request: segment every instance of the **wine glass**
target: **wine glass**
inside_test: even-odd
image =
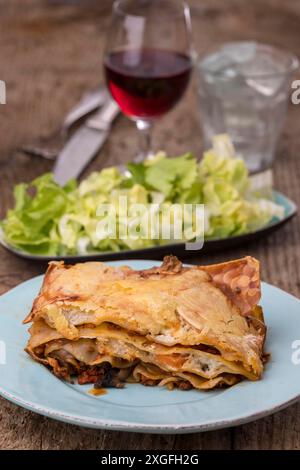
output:
[[[104,61],[105,74],[108,87],[112,96],[120,107],[123,113],[135,122],[141,137],[141,146],[140,153],[134,161],[141,161],[151,156],[151,129],[155,119],[172,109],[182,96],[188,84],[191,75],[192,65],[191,26],[189,8],[185,3],[178,0],[119,0],[114,2],[112,20],[106,47]]]

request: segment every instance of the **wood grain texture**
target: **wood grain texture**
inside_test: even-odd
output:
[[[0,0],[1,58],[1,79],[7,83],[7,104],[0,107],[1,146],[0,151],[0,218],[12,203],[12,187],[16,182],[27,181],[52,167],[50,163],[23,155],[17,150],[21,145],[49,135],[57,130],[64,114],[79,98],[84,91],[98,86],[102,79],[101,60],[111,4],[110,0],[68,0],[11,0],[7,2]],[[189,449],[300,449],[300,405],[295,405],[275,415],[247,425],[221,431],[182,436],[160,436],[89,430],[57,422],[31,413],[0,399],[0,449]],[[191,0],[195,45],[200,55],[227,40],[252,39],[285,47],[300,55],[300,4],[292,0],[251,0],[211,0],[210,2]],[[206,258],[199,253],[192,261],[196,263],[210,263],[250,254],[261,260],[263,279],[300,297],[300,233],[299,218],[297,217],[279,232],[260,242]],[[170,114],[160,120],[154,135],[155,146],[174,154],[190,150],[201,155],[201,135],[195,95],[195,83],[193,83],[184,99]],[[288,118],[278,150],[278,157],[275,167],[275,186],[300,205],[300,107],[290,105]],[[114,126],[113,132],[99,155],[86,172],[109,164],[131,160],[138,148],[137,135],[133,124],[121,116]],[[45,265],[18,259],[0,248],[0,295],[22,281],[45,271]]]

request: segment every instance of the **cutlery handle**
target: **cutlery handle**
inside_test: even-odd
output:
[[[77,121],[88,114],[101,106],[106,102],[108,95],[106,88],[102,87],[100,89],[92,91],[85,93],[81,100],[71,109],[65,118],[63,124],[62,129],[64,133],[67,133],[72,125]]]
[[[97,130],[108,131],[113,121],[116,117],[120,111],[120,109],[113,99],[109,99],[97,113],[91,118],[87,120],[86,124],[89,128]]]

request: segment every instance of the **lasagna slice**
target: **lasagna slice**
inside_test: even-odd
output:
[[[137,271],[125,266],[115,268],[99,262],[90,262],[67,266],[62,262],[52,262],[47,270],[41,290],[24,322],[32,324],[29,330],[30,337],[26,350],[32,358],[48,367],[59,377],[69,381],[76,376],[80,384],[94,383],[96,388],[112,386],[121,387],[124,382],[139,382],[145,385],[165,385],[169,388],[178,387],[182,389],[211,389],[218,386],[235,384],[242,379],[257,380],[262,376],[264,359],[263,350],[266,332],[262,311],[258,304],[260,297],[259,262],[253,258],[249,257],[217,265],[184,267],[176,257],[167,256],[160,267]]]

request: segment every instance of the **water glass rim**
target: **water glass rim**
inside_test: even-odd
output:
[[[289,59],[289,63],[285,69],[278,71],[274,72],[258,73],[247,73],[244,75],[248,78],[253,78],[260,79],[269,78],[288,75],[292,73],[298,69],[300,63],[298,57],[293,53],[283,48],[262,43],[255,43],[257,48],[260,50],[279,53],[286,58]],[[243,44],[249,41],[237,41],[235,42],[225,43],[217,49],[216,49],[209,54],[199,60],[197,66],[199,70],[213,77],[229,80],[232,78],[226,75],[225,75],[223,71],[213,71],[203,65],[203,60],[213,54],[219,51],[224,46],[227,44]]]
[[[143,18],[145,16],[141,14],[127,12],[127,11],[122,8],[122,4],[127,3],[125,2],[129,0],[114,0],[113,7],[113,13],[121,15],[131,17]],[[188,3],[184,0],[162,0],[166,3],[168,2],[175,5],[176,3],[182,8],[170,16],[173,18],[186,15],[189,14],[190,9]],[[158,16],[157,20],[161,19]]]

